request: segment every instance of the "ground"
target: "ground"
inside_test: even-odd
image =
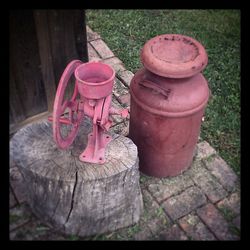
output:
[[[10,240],[240,240],[240,182],[238,177],[230,167],[208,143],[200,138],[197,148],[197,153],[191,167],[179,176],[168,178],[154,178],[140,174],[140,184],[142,192],[144,204],[144,211],[138,223],[132,226],[115,231],[100,235],[96,235],[85,238],[80,238],[75,235],[63,235],[46,226],[42,221],[34,216],[26,201],[26,191],[23,185],[23,179],[14,162],[11,161],[10,172],[10,213],[9,217],[10,227]],[[123,64],[114,54],[103,41],[99,35],[87,27],[89,56],[90,60],[100,60],[113,66],[116,71],[116,82],[113,94],[113,105],[120,107],[129,107],[129,86],[133,73],[125,68]],[[124,121],[119,118],[114,120],[113,131],[126,136],[128,133],[128,120]]]

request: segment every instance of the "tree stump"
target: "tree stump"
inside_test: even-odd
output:
[[[68,150],[62,150],[58,148],[53,140],[52,131],[52,124],[46,121],[31,124],[18,131],[12,138],[10,142],[10,154],[11,162],[14,161],[23,176],[26,185],[28,202],[34,214],[47,224],[66,234],[82,236],[88,236],[113,231],[120,228],[132,225],[138,222],[143,208],[142,198],[139,183],[139,175],[137,149],[135,145],[130,139],[120,135],[112,134],[113,140],[109,143],[105,153],[106,163],[101,165],[87,163],[79,161],[78,157],[87,145],[87,135],[92,129],[91,121],[86,118],[81,125],[77,137]]]

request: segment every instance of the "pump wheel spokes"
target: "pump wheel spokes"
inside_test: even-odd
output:
[[[75,138],[79,129],[79,127],[84,115],[82,111],[78,109],[80,100],[77,84],[75,82],[74,91],[72,97],[68,99],[64,100],[65,96],[65,91],[71,77],[75,70],[82,62],[79,60],[74,60],[67,66],[62,75],[57,89],[56,96],[54,104],[53,113],[53,135],[54,139],[58,146],[63,149],[67,148],[71,145]]]

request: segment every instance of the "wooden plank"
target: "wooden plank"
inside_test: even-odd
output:
[[[45,111],[47,107],[45,91],[42,79],[41,71],[39,67],[40,63],[36,34],[35,33],[35,28],[32,11],[30,10],[12,10],[10,13],[10,99],[11,123],[19,122],[27,117],[32,116]]]
[[[49,31],[48,27],[47,12],[46,10],[35,10],[34,12],[34,16],[36,28],[36,32],[39,46],[39,52],[41,61],[41,65],[43,77],[46,93],[48,106],[48,110],[51,111],[53,110],[53,105],[56,91],[56,87],[54,73],[53,68],[54,70],[51,52],[50,39]]]
[[[74,29],[76,49],[78,53],[80,59],[84,62],[88,62],[88,53],[87,40],[86,21],[85,10],[78,10],[76,11],[75,12],[74,24]]]
[[[70,62],[65,59],[65,53],[64,49],[65,47],[64,34],[66,31],[63,23],[69,20],[64,20],[64,18],[60,11],[56,10],[49,10],[47,11],[48,21],[48,28],[50,39],[51,57],[53,65],[54,71],[56,88],[58,84],[61,76],[68,62]]]
[[[65,68],[69,62],[73,60],[78,59],[82,60],[83,62],[87,61],[87,52],[86,31],[84,34],[85,20],[85,14],[83,10],[48,10],[47,12],[51,52],[53,64],[56,86],[58,85],[61,76]],[[70,80],[69,84],[65,92],[65,97],[70,98],[73,93],[75,82],[73,75]]]
[[[74,59],[78,59],[76,53],[74,49],[72,49],[74,45],[72,26],[72,11],[66,10],[48,10],[48,23],[50,39],[51,53],[52,58],[55,77],[55,83],[57,88],[61,76],[64,70],[69,62]],[[65,99],[71,97],[73,93],[75,82],[72,76],[71,78],[65,92]]]
[[[38,10],[30,11],[14,11],[11,19],[18,14],[19,18],[12,26],[19,30],[19,24],[22,26],[18,34],[14,33],[12,28],[10,34],[12,42],[11,47],[10,80],[10,89],[11,95],[10,114],[9,118],[12,132],[17,128],[23,126],[17,123],[24,120],[28,117],[35,115],[46,110],[52,112],[56,89],[62,73],[68,63],[74,59],[80,59],[85,63],[88,59],[86,33],[85,14],[84,10]],[[24,55],[19,56],[19,62],[17,66],[15,56],[20,54],[21,49],[17,46],[13,49],[16,41],[21,42],[25,48],[26,53],[31,53],[30,58],[23,63]],[[23,72],[22,67],[32,67],[35,69],[32,77],[29,73],[29,79],[26,81],[20,81],[23,76]],[[73,92],[74,82],[72,77],[69,88],[66,89],[66,96],[70,97]],[[25,30],[27,26],[32,26],[32,28],[28,28],[29,33]],[[25,91],[29,91],[28,98]],[[30,80],[34,78],[34,82]],[[32,33],[32,40],[30,37]]]

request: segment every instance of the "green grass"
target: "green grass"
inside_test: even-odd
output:
[[[231,222],[234,217],[235,217],[235,213],[230,209],[226,207],[222,207],[224,208],[219,208],[219,209],[223,215],[225,219]]]
[[[142,65],[139,56],[140,50],[146,41],[155,36],[160,34],[173,33],[177,33],[190,36],[198,40],[205,46],[209,59],[208,65],[204,71],[204,75],[208,81],[212,94],[206,112],[205,120],[202,126],[201,137],[209,142],[229,164],[233,168],[237,174],[240,174],[240,10],[86,10],[87,23],[94,31],[98,32],[114,53],[119,58],[123,61],[127,69],[135,73]]]

